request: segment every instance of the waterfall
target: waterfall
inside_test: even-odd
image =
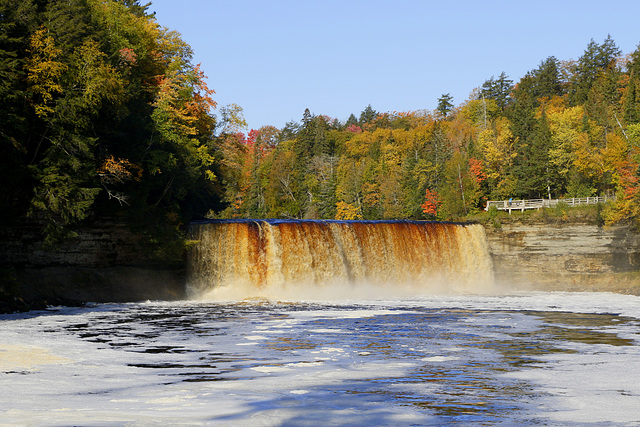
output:
[[[353,295],[358,289],[363,296],[450,292],[480,292],[493,282],[492,262],[488,250],[484,229],[481,225],[416,221],[305,221],[261,220],[213,220],[190,225],[190,238],[197,242],[189,252],[188,271],[188,290],[193,298],[231,299],[254,297],[328,298]]]

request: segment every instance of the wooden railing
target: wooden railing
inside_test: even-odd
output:
[[[503,210],[511,212],[513,210],[538,209],[545,207],[554,207],[561,203],[563,203],[570,207],[603,203],[608,201],[615,200],[615,196],[605,196],[603,197],[590,197],[576,198],[554,199],[514,199],[499,201],[488,201],[485,210],[488,211],[491,206],[495,206],[499,210]]]

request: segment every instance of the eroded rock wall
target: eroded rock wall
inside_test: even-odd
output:
[[[146,300],[176,300],[184,297],[185,271],[183,262],[160,263],[154,260],[148,247],[144,245],[141,237],[132,232],[125,226],[116,222],[110,222],[77,230],[78,236],[67,241],[57,250],[51,251],[44,248],[38,225],[26,224],[4,231],[0,237],[0,268],[9,273],[11,282],[4,287],[13,287],[10,291],[20,296],[28,304],[62,304],[92,302],[128,302]]]
[[[495,276],[498,282],[507,288],[566,291],[607,291],[640,294],[640,236],[626,226],[599,227],[595,225],[585,224],[541,225],[507,224],[498,229],[486,228],[487,237],[494,266]]]

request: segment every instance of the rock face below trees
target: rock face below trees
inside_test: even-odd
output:
[[[587,224],[553,225],[535,225],[507,224],[498,229],[490,228],[486,229],[489,246],[493,261],[496,281],[507,288],[522,290],[566,291],[607,291],[640,295],[640,235],[625,226],[600,227]]]
[[[24,225],[6,232],[0,240],[0,267],[3,273],[0,294],[4,293],[4,310],[0,306],[0,311],[13,311],[28,308],[37,308],[49,304],[80,304],[86,302],[128,302],[152,299],[161,300],[176,300],[184,297],[185,270],[183,262],[161,263],[154,261],[143,244],[141,238],[121,224],[108,224],[79,230],[77,237],[68,240],[56,251],[45,250],[42,246],[42,237],[37,226]]]
[[[23,226],[3,235],[0,242],[0,312],[8,312],[61,304],[69,305],[90,302],[129,302],[147,300],[177,300],[185,297],[185,264],[182,260],[171,263],[154,262],[138,236],[122,225],[111,223],[78,231],[78,236],[68,241],[57,251],[47,251],[42,248],[42,238],[37,227]],[[640,235],[625,226],[606,227],[584,224],[555,225],[505,224],[499,229],[485,228],[497,282],[507,290],[582,291],[607,291],[640,295]]]

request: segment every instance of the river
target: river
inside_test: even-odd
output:
[[[536,293],[477,295],[460,294],[302,301],[271,300],[152,302],[124,304],[91,304],[82,308],[53,307],[45,311],[0,316],[0,425],[199,425],[260,426],[501,424],[512,425],[583,425],[587,423],[630,425],[640,424],[640,297],[607,293]]]

